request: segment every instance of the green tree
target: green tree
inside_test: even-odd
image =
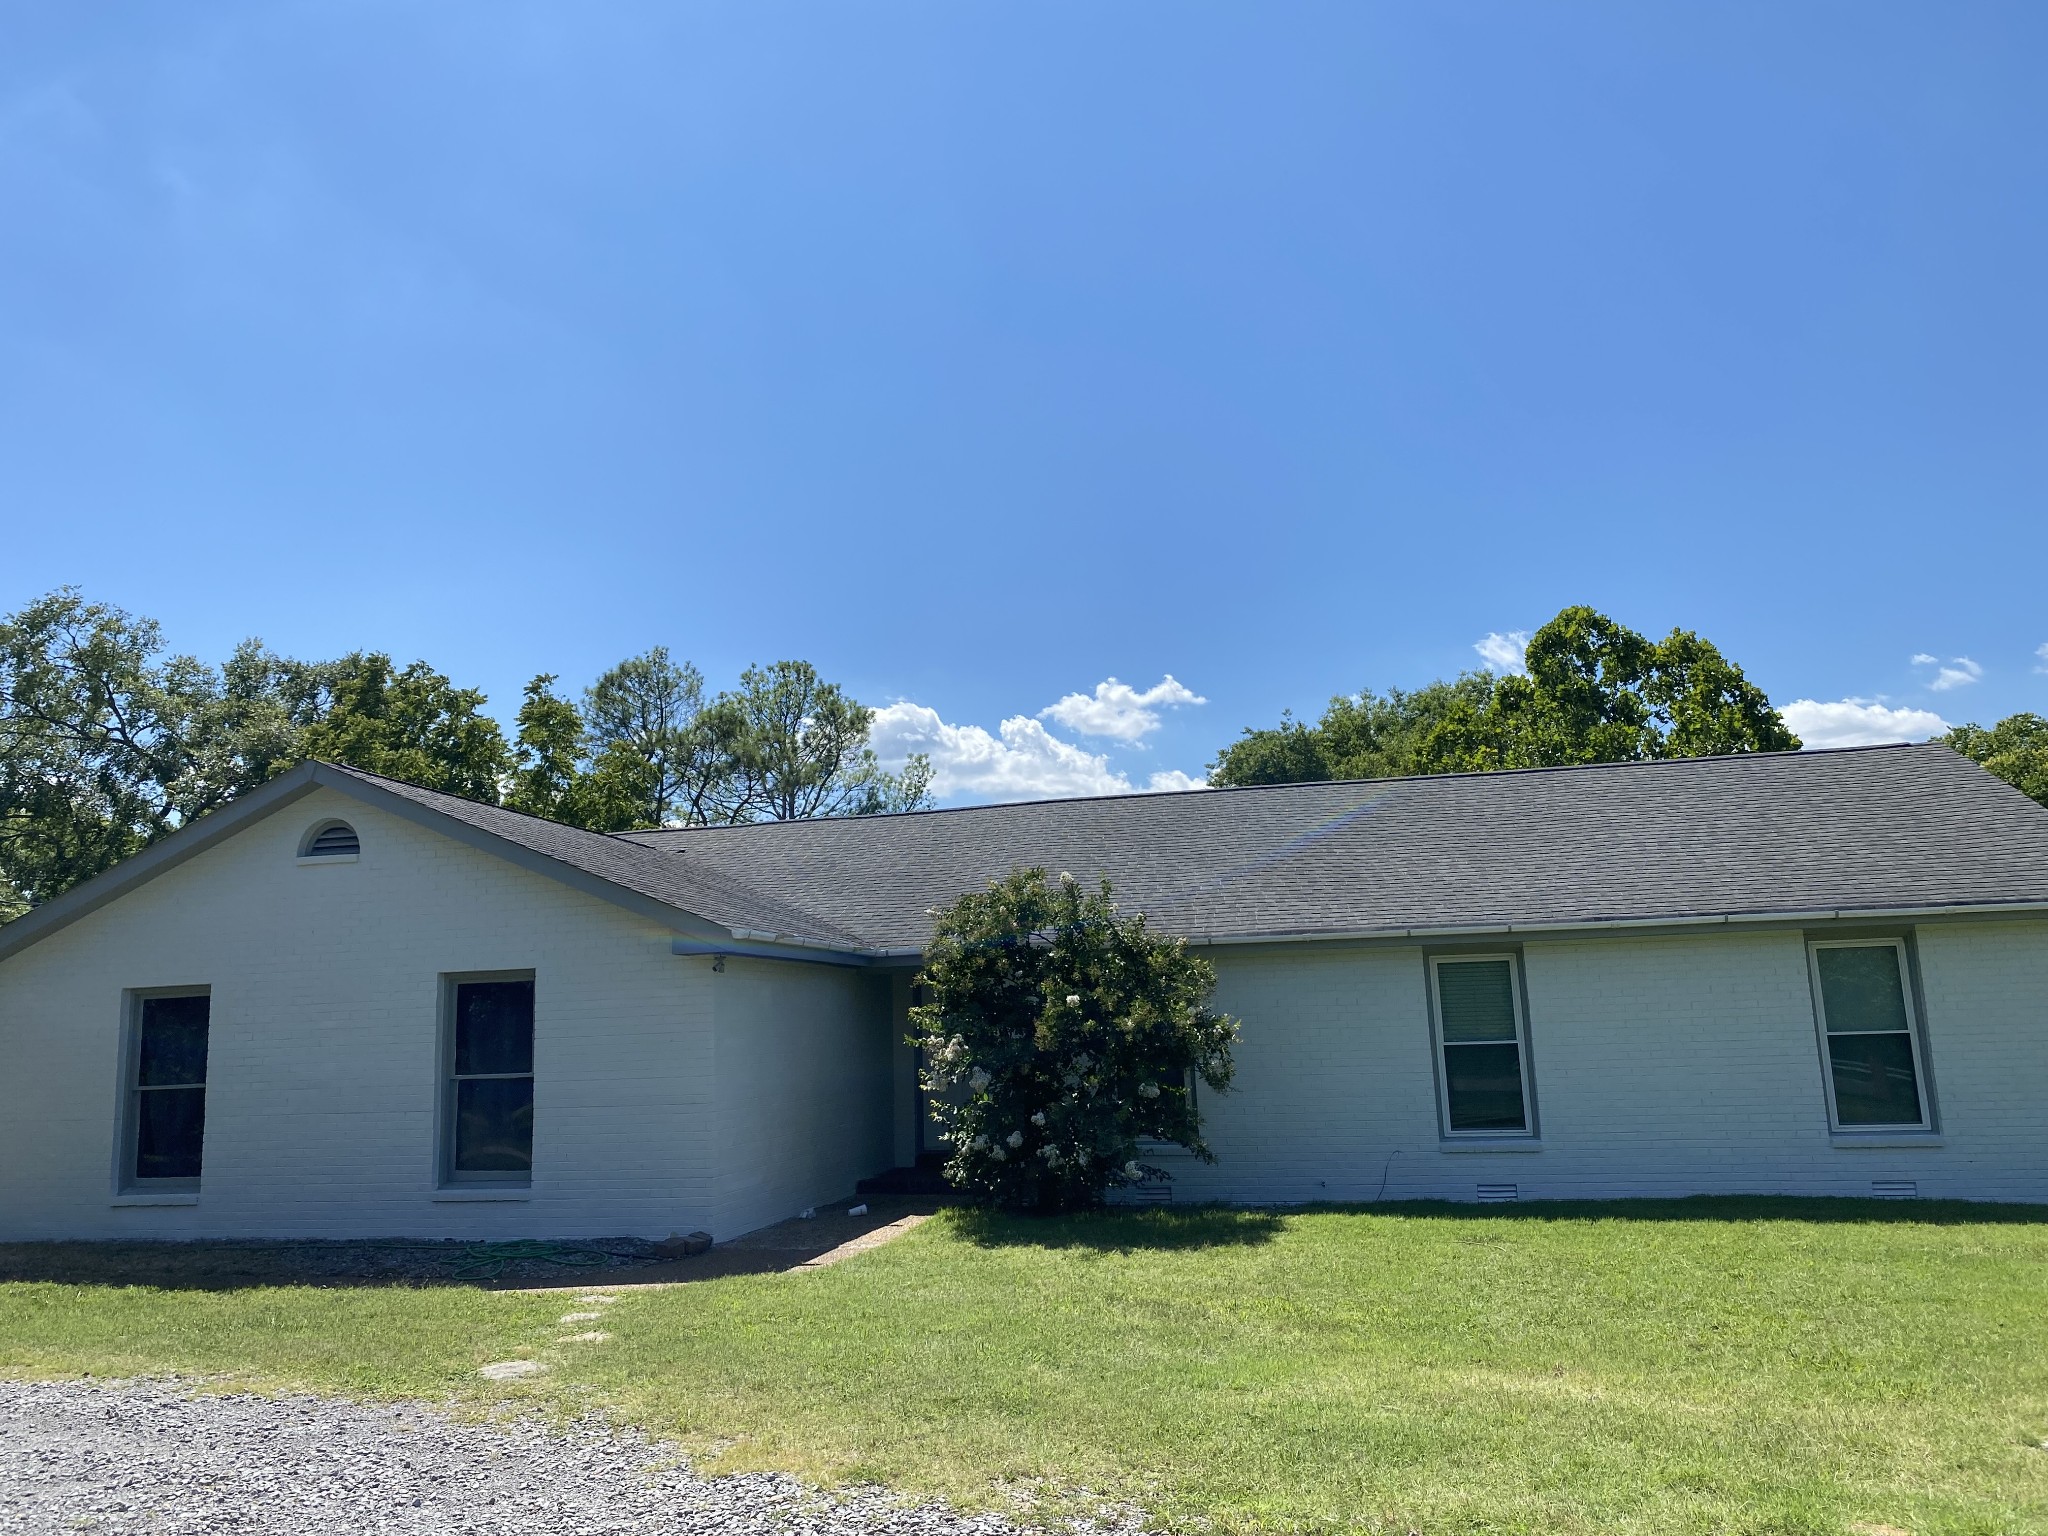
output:
[[[923,755],[912,756],[901,775],[885,772],[867,741],[874,711],[853,701],[837,685],[824,682],[809,662],[780,661],[767,668],[749,667],[742,675],[740,690],[719,700],[719,707],[729,711],[735,789],[726,818],[734,821],[845,816],[922,808],[929,803],[930,764]]]
[[[1681,629],[1655,642],[1588,607],[1567,607],[1532,636],[1526,650],[1526,673],[1497,678],[1478,672],[1413,691],[1335,699],[1315,727],[1285,719],[1276,730],[1248,731],[1212,764],[1211,782],[1235,784],[1521,768],[1797,749],[1798,743],[1766,696],[1707,640]]]
[[[1181,1146],[1206,1162],[1215,1158],[1202,1137],[1196,1083],[1224,1092],[1231,1082],[1237,1023],[1207,1007],[1216,980],[1210,963],[1116,909],[1108,882],[1089,893],[1068,876],[1052,882],[1042,868],[1018,871],[940,912],[920,977],[925,999],[912,1010],[911,1023],[926,1063],[925,1083],[952,1150],[946,1176],[978,1199],[1012,1209],[1048,1212],[1098,1205],[1110,1189],[1166,1174],[1141,1161],[1140,1143],[1151,1139]]]
[[[182,761],[172,789],[180,823],[194,818],[263,783],[302,760],[304,731],[321,717],[328,705],[329,669],[322,664],[301,662],[273,654],[256,638],[239,644],[216,676],[194,690],[181,745]]]
[[[705,701],[702,675],[692,663],[674,661],[665,647],[657,646],[608,670],[585,692],[584,709],[592,752],[601,759],[615,751],[630,753],[646,764],[646,800],[640,815],[644,825],[705,824],[732,820],[741,792],[737,762],[741,724],[732,707]]]
[[[1974,724],[1959,726],[1938,739],[2040,803],[2048,807],[2048,719],[2032,713],[2020,713],[2007,717],[1988,729]]]
[[[1235,785],[1400,777],[1425,772],[1422,746],[1437,726],[1456,710],[1483,709],[1491,699],[1496,682],[1489,673],[1475,672],[1413,690],[1392,689],[1383,695],[1370,691],[1332,698],[1318,723],[1310,726],[1284,715],[1278,728],[1248,729],[1209,766],[1210,783]]]
[[[587,759],[589,740],[582,717],[574,704],[552,692],[555,674],[542,674],[527,683],[519,715],[513,769],[504,803],[510,808],[595,831],[610,832],[661,824],[650,817],[655,770],[647,760],[619,741],[608,745],[594,763]]]
[[[110,605],[87,602],[75,588],[63,588],[0,620],[0,899],[0,908],[16,913],[108,868],[179,823],[179,784],[185,780],[185,739],[195,714],[213,696],[211,673],[192,657],[166,656],[158,625]]]
[[[1484,704],[1457,706],[1427,734],[1419,754],[1427,772],[1555,766],[1797,749],[1799,742],[1763,694],[1710,643],[1689,631],[1677,630],[1658,643],[1587,607],[1566,608],[1531,637],[1526,654],[1527,674],[1501,678]]]
[[[484,712],[486,697],[478,690],[461,688],[420,660],[399,671],[386,653],[354,652],[326,668],[327,707],[301,734],[302,753],[485,803],[498,804],[501,782],[511,769],[511,757],[499,725]]]

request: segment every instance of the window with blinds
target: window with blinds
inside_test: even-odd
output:
[[[1929,1128],[1921,1039],[1909,979],[1907,948],[1901,939],[1813,941],[1809,948],[1824,1059],[1828,1104],[1833,1128],[1846,1131]]]
[[[1532,1133],[1526,1031],[1514,955],[1503,954],[1466,957],[1437,957],[1431,963],[1439,1052],[1440,1105],[1445,1133],[1451,1136],[1527,1135]]]

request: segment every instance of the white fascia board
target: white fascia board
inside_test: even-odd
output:
[[[671,952],[677,956],[712,958],[748,958],[852,968],[870,968],[878,962],[866,953],[829,949],[820,946],[784,947],[752,942],[724,942],[714,939],[695,939],[675,938],[671,944]]]

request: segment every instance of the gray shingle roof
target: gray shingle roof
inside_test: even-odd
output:
[[[713,874],[879,948],[920,947],[930,936],[927,911],[1022,865],[1112,879],[1122,906],[1147,912],[1158,927],[1195,937],[1353,933],[2048,901],[2048,811],[1943,746],[1921,745],[1391,780],[1292,785],[1004,805],[892,816],[639,833],[599,842],[644,844],[703,878]]]

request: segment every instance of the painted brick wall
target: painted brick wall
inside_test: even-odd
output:
[[[0,965],[0,1236],[192,1237],[206,1235],[656,1235],[714,1224],[713,995],[699,967],[670,954],[668,929],[329,791],[305,798]],[[518,968],[536,972],[536,1174],[526,1201],[454,1204],[436,1198],[438,978],[448,972]],[[112,1204],[123,989],[189,984],[213,987],[205,1177],[196,1207],[126,1207]],[[301,867],[293,858],[302,833],[326,815],[345,816],[362,835],[359,863]]]
[[[713,1232],[737,1234],[848,1195],[858,1180],[893,1166],[894,1092],[892,1081],[891,979],[889,975],[822,965],[728,958],[722,973],[712,973],[708,958],[683,961],[707,983],[715,1011],[720,1174]]]
[[[670,953],[668,928],[325,790],[284,810],[0,965],[0,1237],[274,1235],[568,1236],[706,1229],[723,1238],[846,1193],[858,1177],[901,1160],[909,1106],[899,978],[734,958],[722,973]],[[1828,1134],[1802,934],[1786,930],[1525,944],[1540,1151],[1446,1151],[1439,1134],[1421,949],[1255,946],[1218,951],[1219,1005],[1245,1021],[1237,1091],[1204,1102],[1220,1163],[1177,1162],[1176,1197],[1270,1200],[1472,1199],[1478,1183],[1517,1183],[1523,1199],[1755,1191],[1867,1194],[1874,1180],[1915,1179],[1923,1196],[2048,1200],[2048,923],[1924,923],[1915,932],[1942,1135],[1938,1145],[1839,1147]],[[436,1192],[439,977],[448,972],[531,968],[537,975],[536,1179],[527,1200],[451,1203]],[[123,1206],[113,1200],[123,989],[209,984],[214,994],[204,1191],[198,1206]],[[363,835],[359,863],[302,867],[292,857],[302,833],[328,815],[346,816]]]
[[[1647,936],[1523,945],[1541,1150],[1448,1151],[1438,1131],[1423,952],[1418,948],[1246,948],[1218,951],[1218,1006],[1244,1020],[1237,1089],[1204,1101],[1217,1165],[1173,1159],[1176,1199],[1274,1200],[1473,1199],[1479,1183],[1516,1183],[1522,1199],[1768,1192],[1868,1195],[1874,1180],[1913,1179],[1924,1197],[2048,1200],[2048,923],[1922,923],[1917,931],[1940,1144],[1841,1146],[1829,1135],[1802,933],[1791,931]]]

